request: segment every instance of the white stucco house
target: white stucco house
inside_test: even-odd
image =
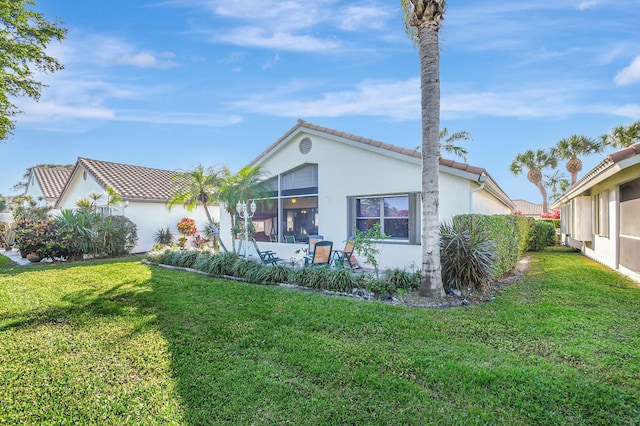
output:
[[[249,165],[261,167],[270,177],[272,195],[268,203],[262,202],[253,218],[261,251],[267,249],[276,251],[281,258],[290,258],[297,249],[307,246],[305,236],[317,234],[334,243],[334,249],[342,249],[348,237],[353,235],[356,228],[364,230],[380,222],[382,231],[391,237],[380,244],[379,266],[384,267],[407,267],[421,264],[420,234],[421,152],[391,145],[298,120],[297,124],[253,160]],[[516,206],[484,169],[448,160],[440,159],[440,199],[439,212],[441,221],[462,213],[509,214],[516,210]],[[224,211],[221,216],[221,235],[226,246],[231,247],[230,218]],[[286,239],[295,238],[296,244],[285,243]]]
[[[566,244],[581,251],[584,255],[640,281],[640,143],[608,155],[600,164],[585,175],[554,202],[551,208],[561,208],[561,233]]]
[[[122,215],[128,218],[137,225],[138,241],[132,252],[147,252],[153,247],[155,234],[159,229],[169,227],[176,237],[180,236],[177,232],[176,225],[181,218],[186,217],[194,219],[199,230],[203,229],[207,221],[204,209],[199,207],[189,213],[183,206],[174,206],[171,210],[165,205],[170,196],[171,177],[177,172],[145,167],[82,158],[78,158],[74,168],[60,195],[55,207],[59,209],[74,209],[76,201],[81,198],[87,199],[90,193],[104,193],[110,186],[122,197],[122,203],[105,214]],[[209,206],[209,210],[214,220],[219,221],[219,206]]]
[[[71,170],[65,168],[37,167],[31,168],[24,194],[28,196],[41,207],[54,207],[66,183],[71,175]]]

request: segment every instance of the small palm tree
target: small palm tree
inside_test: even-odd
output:
[[[516,176],[523,172],[525,168],[528,170],[527,179],[538,188],[541,194],[543,202],[543,213],[548,212],[547,199],[547,194],[542,181],[542,170],[549,167],[554,168],[557,166],[557,159],[545,151],[540,149],[535,151],[531,150],[528,150],[521,154],[518,154],[511,164],[510,167],[510,171]]]
[[[615,149],[628,147],[636,143],[640,142],[640,120],[628,126],[619,126],[613,129],[612,132],[601,137],[601,144],[604,146],[609,146]]]
[[[468,150],[465,148],[456,144],[456,142],[462,140],[469,141],[473,140],[469,132],[465,130],[456,132],[449,135],[447,128],[443,128],[439,133],[440,150],[462,158],[465,163],[467,162],[467,158]],[[418,146],[414,149],[421,150],[422,146]]]
[[[565,167],[571,176],[571,184],[575,184],[577,177],[577,173],[582,170],[582,161],[577,157],[596,153],[602,151],[602,145],[594,140],[582,135],[575,135],[562,139],[551,149],[551,155],[560,160],[568,160]]]
[[[225,208],[231,217],[231,229],[233,239],[238,229],[236,213],[236,205],[240,202],[248,202],[268,198],[272,190],[271,186],[267,180],[267,174],[258,166],[250,167],[246,166],[239,171],[234,175],[228,176],[224,183],[220,188],[219,199],[225,203]]]
[[[552,195],[549,196],[549,200],[554,200],[571,185],[565,174],[558,170],[555,170],[553,174],[544,175],[545,180],[543,182],[544,186],[552,189]],[[557,192],[559,187],[561,192]]]
[[[214,201],[218,199],[219,192],[229,173],[226,167],[219,169],[198,165],[192,169],[182,173],[177,173],[171,177],[172,193],[167,202],[169,209],[178,204],[184,205],[188,211],[192,211],[199,206],[203,206],[206,215],[209,223],[214,222],[207,207]]]

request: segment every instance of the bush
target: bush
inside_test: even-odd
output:
[[[540,251],[549,246],[552,246],[556,244],[556,234],[554,226],[550,222],[539,220],[534,222],[529,234],[528,245],[528,251]]]
[[[178,251],[179,255],[177,259],[177,266],[187,268],[191,268],[196,260],[198,256],[198,251],[184,250],[179,252]]]
[[[286,266],[282,265],[274,265],[266,268],[264,276],[264,282],[272,284],[283,283],[289,282],[289,278],[292,270]]]
[[[167,228],[161,228],[155,233],[154,237],[154,241],[159,244],[164,245],[169,245],[173,242],[174,236],[169,227],[165,227]]]
[[[420,277],[419,273],[413,272],[409,272],[404,269],[395,268],[387,270],[385,274],[385,278],[393,284],[397,289],[410,290],[417,290],[420,285]]]
[[[357,287],[358,285],[357,279],[350,269],[343,268],[339,268],[331,271],[331,276],[326,289],[334,291],[345,292],[350,292],[352,289]]]
[[[470,216],[466,220],[449,222],[441,224],[441,256],[443,281],[446,287],[464,291],[470,288],[481,290],[486,287],[492,280],[496,256],[495,243],[489,239],[489,234],[481,224],[477,217]]]
[[[199,251],[196,259],[193,264],[192,268],[204,272],[208,272],[209,265],[215,255],[208,251]]]
[[[29,221],[28,220],[17,223],[16,228],[15,244],[24,258],[30,253],[34,253],[41,258],[49,258],[53,259],[60,258],[67,258],[69,254],[70,239],[70,235],[59,230],[52,219]]]
[[[513,270],[522,256],[527,247],[527,241],[529,229],[529,223],[528,219],[520,215],[484,215],[474,214],[472,215],[460,215],[453,218],[454,223],[460,221],[464,222],[473,219],[476,226],[488,233],[488,239],[494,242],[495,246],[495,264],[493,268],[493,277],[497,277]]]
[[[369,279],[364,279],[364,288],[369,291],[383,298],[387,298],[391,297],[396,290],[394,284],[387,280],[378,278],[373,278]]]
[[[137,226],[129,219],[123,216],[109,216],[95,215],[93,228],[95,233],[95,239],[96,255],[101,256],[113,257],[125,255],[131,253],[137,241]]]
[[[239,256],[235,253],[229,252],[213,256],[213,259],[209,263],[209,269],[207,272],[213,275],[226,275],[233,276],[233,267],[236,262],[240,260]]]

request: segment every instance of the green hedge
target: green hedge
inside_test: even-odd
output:
[[[552,223],[544,220],[535,220],[529,232],[527,251],[540,251],[549,246],[552,246],[556,244],[556,234],[555,229]]]
[[[489,239],[495,242],[495,257],[494,277],[498,277],[511,271],[516,267],[519,260],[527,247],[529,230],[530,226],[529,221],[524,216],[518,215],[494,215],[466,214],[453,217],[454,223],[468,224],[473,222],[474,226],[479,226],[489,235]]]

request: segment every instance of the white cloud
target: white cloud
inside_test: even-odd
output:
[[[337,20],[339,28],[346,31],[358,31],[362,29],[370,30],[373,29],[384,29],[387,21],[391,15],[389,11],[376,6],[370,5],[358,6],[360,5],[353,5],[342,9],[339,11]]]
[[[226,33],[214,34],[214,40],[231,44],[242,46],[248,46],[282,50],[304,52],[324,52],[337,49],[343,45],[339,41],[325,40],[306,35],[298,35],[281,31],[269,32],[259,29],[261,28],[245,27],[243,28],[236,28]]]
[[[601,2],[597,0],[585,0],[587,1],[583,1],[578,4],[577,8],[582,11],[596,7]]]
[[[277,54],[275,54],[273,58],[270,60],[264,63],[263,62],[262,68],[263,70],[268,69],[273,67],[279,62],[280,56]]]
[[[149,51],[143,51],[136,53],[125,53],[116,59],[117,63],[144,68],[168,68],[177,66],[177,63],[170,59],[175,57],[175,55],[169,52],[165,52],[159,55],[153,53]]]
[[[640,56],[636,56],[633,60],[630,65],[624,68],[617,73],[613,80],[615,84],[621,86],[630,84],[640,80]]]

